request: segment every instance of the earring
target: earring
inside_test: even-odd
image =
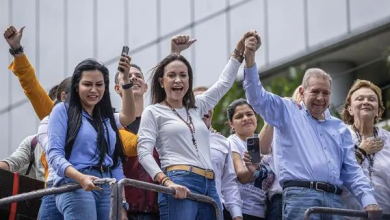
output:
[[[162,88],[164,88],[162,84],[161,87]]]

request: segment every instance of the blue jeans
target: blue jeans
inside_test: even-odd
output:
[[[51,195],[44,196],[43,195],[41,204],[38,215],[38,220],[62,220],[64,219],[62,215],[56,207],[55,196],[54,194]],[[48,188],[52,187],[52,183],[47,182],[46,188]]]
[[[110,188],[107,184],[98,186],[104,189],[101,191],[85,191],[84,189],[80,189],[70,192],[60,194],[55,197],[57,207],[64,217],[64,219],[81,220],[89,219],[92,220],[109,220],[110,200]],[[111,178],[111,174],[109,172],[101,173],[99,171],[91,169],[85,169],[79,171],[83,173],[83,174],[95,176],[101,178]],[[60,184],[60,185],[77,182],[74,180],[69,178],[65,178]]]
[[[265,219],[276,220],[282,220],[283,212],[283,207],[282,194],[276,194],[272,196],[271,200],[267,205],[267,218]]]
[[[216,219],[215,214],[214,207],[210,204],[201,202],[197,202],[192,200],[186,199],[177,199],[172,196],[167,194],[159,193],[158,199],[160,214],[160,220],[175,220],[179,219],[194,220],[207,220]],[[217,193],[214,180],[209,180],[204,177],[197,174],[186,171],[176,170],[178,171],[170,171],[166,174],[174,183],[185,186],[193,193],[201,194],[208,196],[212,198],[216,201],[219,206],[221,217],[222,215],[222,209],[218,194]]]
[[[339,195],[334,194],[320,191],[313,189],[301,187],[288,187],[283,190],[283,220],[301,220],[304,218],[304,214],[307,209],[314,206],[336,208],[343,208],[343,206]],[[309,219],[322,220],[344,220],[343,216],[324,214],[311,214]]]

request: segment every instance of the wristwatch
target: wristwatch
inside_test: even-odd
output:
[[[122,89],[126,90],[131,88],[133,86],[133,82],[131,81],[127,84],[122,85]]]
[[[126,200],[123,200],[122,202],[123,208],[127,211],[128,211],[130,207],[129,206],[129,205]]]
[[[15,49],[10,48],[9,51],[12,56],[18,55],[24,53],[24,49],[21,45],[19,48]]]

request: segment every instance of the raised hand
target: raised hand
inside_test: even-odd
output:
[[[123,81],[125,85],[126,84],[129,83],[130,77],[130,72],[131,64],[130,66],[131,61],[131,57],[127,55],[122,55],[119,62],[118,69],[120,69],[124,71],[122,72],[121,70],[121,76],[123,77]]]
[[[187,35],[175,35],[171,40],[171,53],[175,53],[179,54],[186,49],[190,47],[193,43],[197,41],[197,39],[189,39],[191,38]]]
[[[4,33],[4,37],[7,42],[12,49],[17,49],[21,47],[21,40],[23,33],[23,31],[25,27],[23,27],[19,30],[18,30],[13,26],[11,26],[7,28]]]

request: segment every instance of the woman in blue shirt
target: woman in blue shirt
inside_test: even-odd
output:
[[[118,128],[128,125],[135,119],[135,113],[133,93],[131,88],[132,84],[129,78],[130,62],[130,57],[122,55],[119,64],[124,83],[123,87],[122,112],[114,114],[109,94],[109,72],[107,68],[93,59],[87,59],[78,64],[75,69],[67,102],[58,104],[53,108],[50,118],[48,133],[49,141],[48,155],[50,164],[56,172],[54,180],[54,186],[75,182],[79,183],[83,188],[75,191],[60,194],[56,196],[56,204],[65,219],[108,219],[110,203],[110,191],[109,186],[105,185],[98,187],[94,185],[93,181],[99,178],[116,178],[119,182],[124,176],[122,168],[123,147],[119,137]]]

